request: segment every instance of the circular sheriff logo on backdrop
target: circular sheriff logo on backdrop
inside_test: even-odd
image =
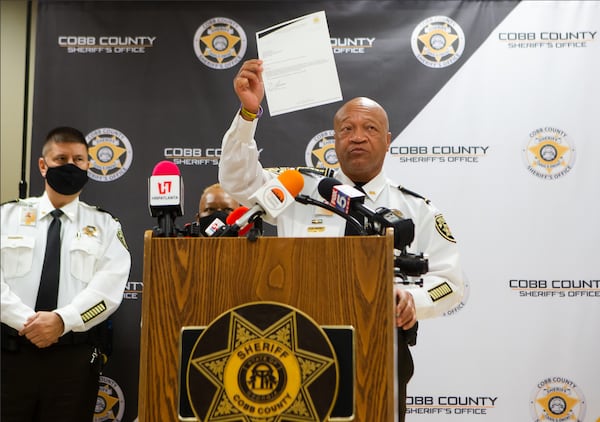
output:
[[[313,137],[309,142],[305,151],[305,161],[307,166],[311,167],[333,169],[339,168],[339,162],[335,150],[334,130],[328,130],[320,133]]]
[[[312,319],[293,308],[279,303],[264,303],[245,304],[224,314],[210,324],[198,339],[192,350],[187,369],[187,395],[195,416],[201,421],[233,421],[256,422],[300,421],[323,421],[327,420],[337,397],[339,372],[334,350],[325,333]]]
[[[203,64],[214,69],[227,69],[233,67],[243,59],[247,46],[247,40],[246,35],[242,27],[236,22],[230,19],[222,17],[215,17],[203,23],[196,31],[193,42],[196,55]]]
[[[131,165],[133,157],[131,144],[128,138],[120,131],[112,128],[99,128],[89,133],[86,137],[88,145],[90,161],[90,167],[88,171],[88,175],[91,179],[102,182],[109,182],[119,178],[125,174]]]
[[[569,173],[573,167],[575,160],[575,154],[576,150],[574,144],[563,130],[553,127],[542,127],[531,132],[522,150],[522,154],[529,172],[537,177],[548,180],[558,179]]]
[[[121,422],[125,411],[125,403],[123,391],[117,383],[111,378],[104,376],[100,376],[99,381],[99,389],[94,414],[93,422]]]
[[[551,377],[540,381],[532,393],[530,401],[530,405],[532,420],[536,422],[579,422],[584,421],[586,409],[586,402],[583,393],[577,385],[570,379],[563,377]]]
[[[457,61],[462,55],[465,45],[465,37],[461,27],[453,20],[445,16],[434,16],[424,20],[417,25],[414,30],[411,37],[411,47],[416,58],[424,65],[433,68],[443,68],[451,65]]]

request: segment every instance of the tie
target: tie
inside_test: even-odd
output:
[[[351,224],[347,220],[345,230],[345,236],[353,236],[360,235],[360,232]],[[353,217],[364,227],[365,223],[365,219],[364,216],[355,210],[351,209],[349,215]],[[358,184],[353,187],[364,193],[362,186]]]
[[[51,311],[56,310],[59,284],[60,262],[60,240],[61,224],[60,217],[63,213],[60,209],[56,209],[51,212],[53,219],[48,229],[46,248],[40,282],[35,309],[37,311]]]

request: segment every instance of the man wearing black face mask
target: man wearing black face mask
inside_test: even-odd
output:
[[[79,422],[92,421],[98,392],[99,374],[105,358],[102,348],[105,342],[107,318],[120,306],[130,269],[131,259],[118,221],[106,212],[81,202],[79,196],[87,180],[89,164],[87,140],[79,130],[60,126],[48,134],[38,163],[41,174],[45,179],[44,195],[3,204],[0,209],[2,238],[1,287],[2,352],[1,359],[1,420],[25,422],[57,420]]]
[[[217,218],[225,224],[227,217],[232,211],[240,206],[238,202],[233,199],[229,194],[222,189],[218,182],[205,188],[199,202],[199,209],[196,215],[196,221],[195,225],[200,236],[209,236],[206,232],[207,229]]]

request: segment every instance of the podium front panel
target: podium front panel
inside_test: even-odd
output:
[[[145,236],[139,399],[139,418],[141,422],[178,421],[178,370],[180,334],[182,327],[205,327],[228,310],[250,302],[276,302],[294,307],[308,315],[321,326],[349,326],[354,328],[355,377],[354,381],[355,407],[354,421],[394,421],[394,381],[393,239],[391,235],[343,238],[291,238],[263,237],[253,241],[243,238],[153,238],[150,231]]]

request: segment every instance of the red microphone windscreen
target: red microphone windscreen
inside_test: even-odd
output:
[[[231,212],[228,216],[226,220],[226,224],[231,225],[235,224],[236,221],[250,209],[244,206],[240,206]],[[240,229],[237,236],[244,236],[253,226],[253,222]]]
[[[302,174],[298,170],[290,169],[281,173],[278,178],[281,183],[288,191],[294,198],[299,194],[302,189],[304,185],[304,180]]]
[[[180,176],[180,171],[177,165],[171,161],[165,160],[156,164],[152,172],[152,176],[165,175],[173,175]]]
[[[242,206],[240,206],[234,210],[227,216],[226,221],[227,224],[230,225],[234,224],[239,218],[249,210],[249,208]]]
[[[244,236],[253,228],[254,224],[253,223],[249,223],[251,224],[248,224],[244,227],[239,230],[238,235],[239,236]]]

